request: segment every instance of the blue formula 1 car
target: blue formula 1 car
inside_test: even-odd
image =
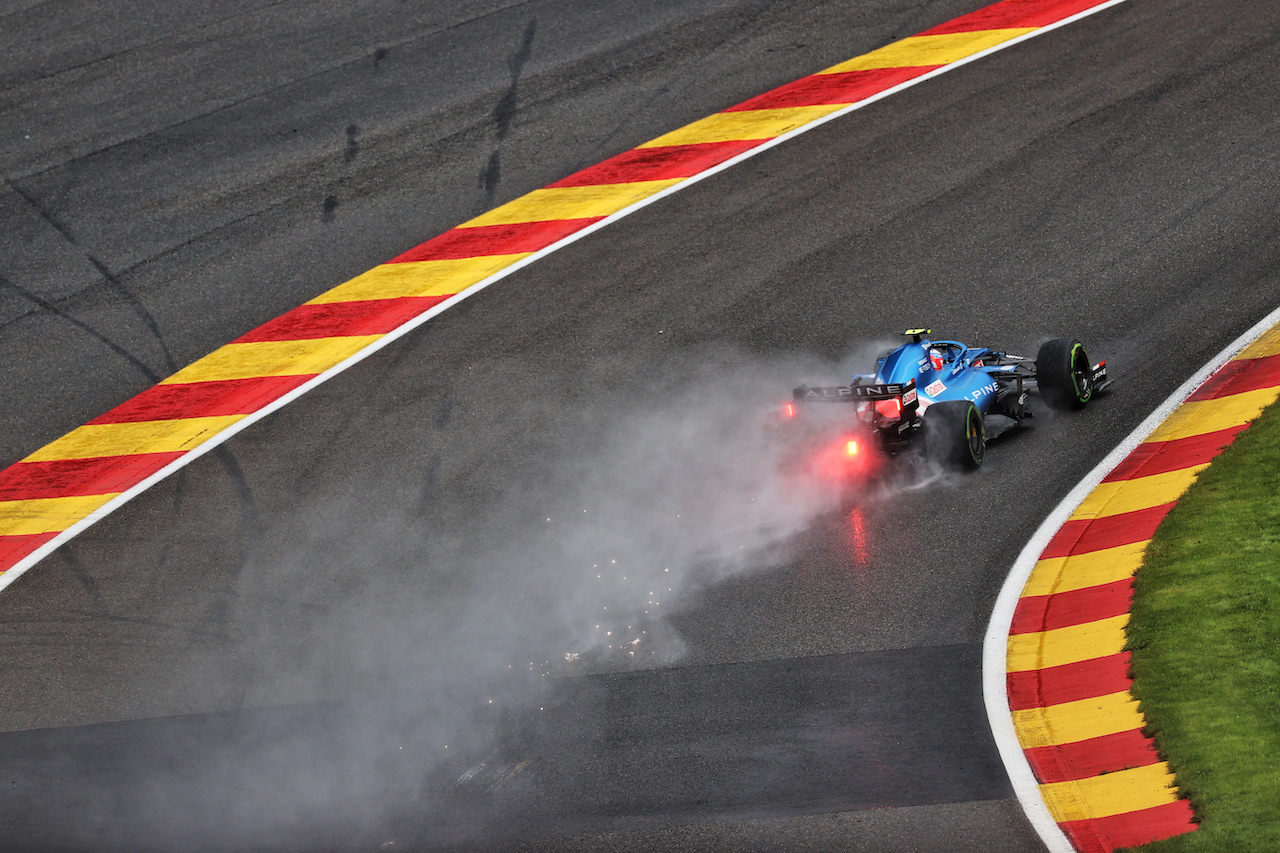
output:
[[[983,464],[987,441],[1033,417],[1027,398],[1034,390],[1050,408],[1062,410],[1080,409],[1110,384],[1105,362],[1091,363],[1083,345],[1075,339],[1056,339],[1043,344],[1034,360],[985,347],[971,347],[954,340],[929,340],[930,329],[911,329],[903,333],[912,339],[878,359],[876,373],[854,376],[849,386],[797,388],[778,421],[803,421],[810,404],[847,404],[837,417],[823,419],[826,423],[837,422],[848,435],[844,445],[851,456],[868,442],[890,457],[909,449],[922,449],[927,459],[948,469],[975,470]]]

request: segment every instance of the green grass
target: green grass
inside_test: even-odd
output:
[[[1159,750],[1175,771],[1181,793],[1189,797],[1201,825],[1196,832],[1137,848],[1152,853],[1204,851],[1280,851],[1280,405],[1272,405],[1204,472],[1158,529],[1135,580],[1135,594],[1128,636],[1133,655],[1134,687]]]

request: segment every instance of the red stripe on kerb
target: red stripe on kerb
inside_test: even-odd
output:
[[[43,533],[41,534],[0,536],[0,571],[11,567],[20,560],[26,557],[38,548],[55,537],[58,533]]]
[[[621,154],[548,185],[548,188],[559,188],[686,178],[695,176],[740,154],[764,143],[767,139],[760,139],[639,148]]]
[[[1069,556],[1149,540],[1164,517],[1173,508],[1175,501],[1146,509],[1095,519],[1067,521],[1050,542],[1041,556],[1045,559]]]
[[[1256,359],[1237,359],[1227,363],[1188,398],[1189,401],[1200,401],[1218,398],[1280,385],[1280,354]]]
[[[1152,765],[1160,761],[1153,742],[1142,735],[1140,730],[1134,729],[1072,743],[1024,749],[1028,760],[1039,781],[1046,784],[1087,778],[1126,769]]]
[[[916,66],[811,75],[729,108],[726,112],[822,105],[847,104],[856,102],[942,66]]]
[[[1130,657],[1128,651],[1112,655],[1043,669],[1007,673],[1006,680],[1010,708],[1015,711],[1044,707],[1121,692],[1129,689],[1131,685],[1129,674]]]
[[[298,387],[313,377],[305,375],[293,375],[154,386],[88,423],[102,424],[250,414]]]
[[[357,301],[301,305],[248,333],[234,342],[239,343],[294,340],[344,336],[386,334],[450,297],[442,295],[427,297],[406,297],[381,300]]]
[[[1116,482],[1178,470],[1210,462],[1226,448],[1246,426],[1241,425],[1222,430],[1165,442],[1147,442],[1140,445],[1105,478],[1103,482]]]
[[[1178,800],[1161,806],[1100,818],[1061,822],[1060,826],[1080,853],[1111,853],[1118,848],[1137,846],[1192,831],[1197,828],[1189,801]]]
[[[1072,626],[1114,617],[1129,612],[1133,592],[1131,580],[1125,579],[1106,584],[1048,595],[1023,597],[1018,603],[1009,633],[1012,635],[1037,632]]]
[[[1100,4],[1100,0],[1005,0],[940,25],[919,35],[935,35],[1007,28],[1037,28],[1050,25],[1078,13],[1094,8]]]
[[[121,493],[183,455],[183,451],[161,453],[38,462],[19,462],[0,472],[0,500],[25,500]]]
[[[428,241],[392,259],[389,263],[461,259],[475,257],[536,252],[598,221],[599,217],[593,218],[538,221],[454,229]]]

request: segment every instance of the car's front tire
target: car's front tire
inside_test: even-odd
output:
[[[1040,347],[1036,360],[1037,381],[1041,397],[1052,408],[1062,410],[1074,410],[1083,408],[1093,396],[1093,378],[1092,365],[1082,344],[1075,339],[1056,339],[1045,343]]]
[[[976,471],[984,462],[986,445],[983,418],[975,404],[967,400],[935,402],[926,411],[923,417],[923,427],[927,458],[948,470]]]

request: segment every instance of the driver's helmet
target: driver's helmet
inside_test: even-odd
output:
[[[930,347],[928,351],[931,366],[933,370],[941,370],[944,365],[944,356],[940,349]]]

